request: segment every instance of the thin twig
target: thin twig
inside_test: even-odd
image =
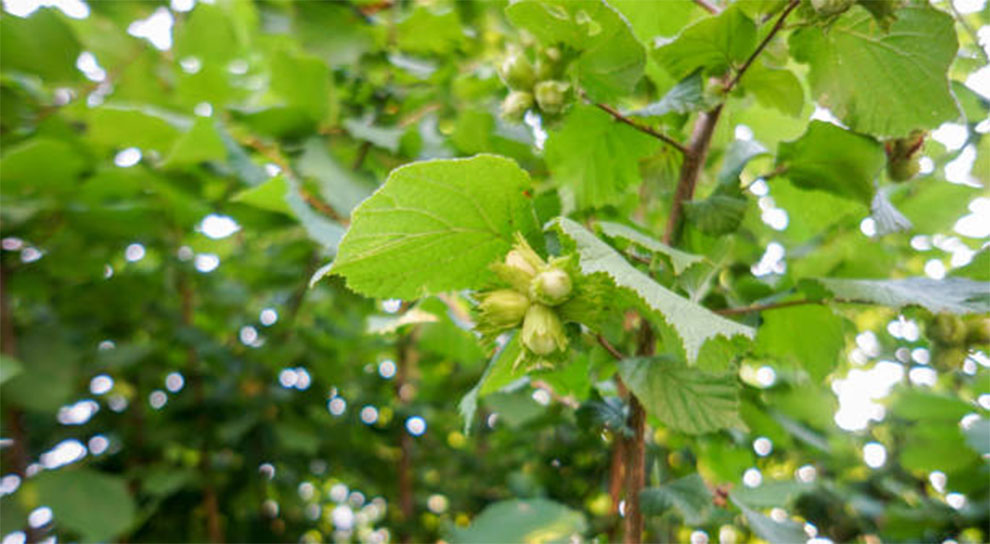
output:
[[[670,137],[645,125],[638,123],[627,117],[614,108],[604,103],[592,103],[597,107],[612,116],[615,120],[625,124],[639,131],[658,139],[667,144],[673,147],[685,155],[689,154],[689,150],[682,144]]]
[[[712,311],[717,314],[722,315],[737,315],[802,305],[824,305],[830,303],[853,304],[872,304],[871,302],[859,300],[840,298],[833,298],[831,299],[801,300],[786,301],[777,303],[758,304],[742,307],[717,309]]]
[[[275,164],[281,171],[298,180],[302,179],[293,169],[289,162],[275,145],[270,145],[253,136],[249,136],[245,138],[239,138],[240,143],[255,150]],[[310,206],[344,226],[349,225],[349,219],[339,213],[331,206],[314,195],[305,188],[300,186],[299,194]]]
[[[964,17],[957,9],[952,1],[949,1],[948,4],[957,21],[969,35],[973,41],[979,54],[985,63],[990,64],[990,56],[981,44],[977,33],[970,24],[966,21]]]
[[[695,4],[707,11],[711,14],[716,15],[720,13],[721,9],[715,5],[711,3],[706,0],[694,0]]]
[[[599,333],[596,338],[599,344],[610,354],[617,360],[621,360],[626,359],[626,356],[616,349],[603,335]]]
[[[735,75],[724,88],[726,94],[730,92],[739,81],[746,71],[774,37],[781,29],[787,16],[798,6],[800,0],[791,0],[784,10],[778,18],[774,26],[749,57],[737,71]]]

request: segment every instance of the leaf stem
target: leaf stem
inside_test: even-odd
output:
[[[721,9],[717,6],[707,0],[694,0],[694,3],[711,14],[716,15],[720,13]]]
[[[791,0],[778,18],[773,27],[760,43],[751,55],[737,71],[735,75],[724,88],[724,91],[727,95],[737,84],[746,71],[778,32],[782,29],[784,22],[787,17],[799,4],[799,0]]]
[[[599,333],[596,338],[599,344],[611,355],[617,360],[621,361],[627,357],[624,355],[607,340],[603,335]]]
[[[732,308],[727,308],[712,310],[714,313],[725,316],[759,312],[763,311],[803,305],[824,305],[830,303],[857,304],[872,304],[871,302],[859,300],[840,298],[831,298],[833,299],[801,300],[795,300],[776,303],[758,304],[748,306]]]
[[[673,147],[685,155],[689,154],[689,150],[684,145],[670,137],[645,125],[639,123],[629,118],[611,106],[603,103],[592,103],[597,107],[611,116],[616,120],[633,128],[639,131],[649,135]]]

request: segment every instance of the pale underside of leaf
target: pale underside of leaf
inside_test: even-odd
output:
[[[613,284],[632,293],[644,307],[662,319],[666,325],[672,327],[680,338],[688,361],[694,361],[706,341],[720,335],[730,339],[737,334],[751,339],[756,335],[753,329],[722,317],[660,285],[631,265],[618,253],[580,225],[567,218],[557,218],[551,222],[550,226],[557,229],[564,236],[572,241],[579,256],[579,263],[582,273],[588,275],[600,273],[606,274]]]

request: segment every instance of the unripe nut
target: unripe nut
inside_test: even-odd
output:
[[[967,333],[967,329],[965,324],[962,319],[955,315],[947,313],[943,313],[935,316],[929,325],[928,330],[928,335],[938,344],[946,346],[958,346],[964,343]]]
[[[518,120],[522,118],[526,111],[532,107],[534,102],[532,93],[521,91],[512,91],[501,104],[501,113],[502,117],[511,120]]]
[[[521,334],[522,342],[527,349],[536,355],[545,356],[567,348],[567,338],[561,321],[553,310],[541,304],[532,304],[526,313],[524,320]]]
[[[505,329],[517,326],[526,315],[530,305],[530,301],[526,296],[511,289],[500,289],[486,294],[480,305],[481,319],[489,329]]]
[[[559,268],[550,268],[541,272],[534,277],[530,285],[529,296],[536,301],[551,306],[556,306],[566,301],[569,297],[572,291],[572,282],[568,274],[563,270]]]
[[[535,82],[535,75],[533,67],[528,58],[524,54],[516,53],[508,56],[503,60],[499,68],[499,73],[504,81],[510,88],[518,90],[530,90],[533,86]]]
[[[548,81],[542,81],[535,86],[534,91],[536,102],[542,111],[546,113],[553,114],[563,111],[566,94],[570,87],[570,84],[562,81],[552,80]]]
[[[967,331],[967,342],[970,344],[990,344],[990,317],[975,317],[966,321]]]
[[[824,16],[836,15],[845,11],[852,7],[854,0],[811,0],[811,4],[817,13]]]

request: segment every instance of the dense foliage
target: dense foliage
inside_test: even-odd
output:
[[[0,500],[3,541],[361,541],[544,542],[557,541],[772,542],[982,542],[990,538],[990,248],[990,154],[986,3],[909,0],[594,0],[285,2],[281,1],[57,2],[58,8],[10,0],[0,18],[0,173],[2,245],[2,465]]]

